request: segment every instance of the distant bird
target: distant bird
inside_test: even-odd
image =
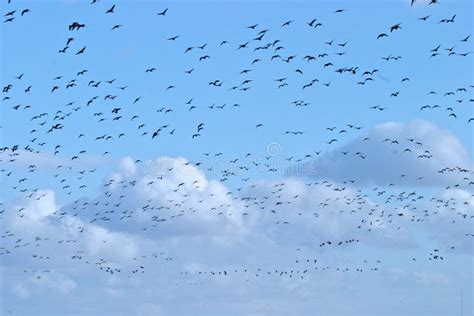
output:
[[[165,9],[161,12],[156,15],[158,15],[165,16],[168,10],[168,8]]]
[[[83,54],[85,52],[86,46],[85,46],[79,50],[76,54],[76,55]]]
[[[465,39],[460,40],[460,42],[467,42],[469,40],[470,36],[471,35],[469,35],[464,38]]]
[[[115,3],[111,8],[106,11],[106,13],[114,13],[115,5]]]
[[[392,31],[401,29],[401,23],[397,23],[399,24],[396,24],[390,27],[390,32],[392,32]]]

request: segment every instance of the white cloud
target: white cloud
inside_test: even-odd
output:
[[[59,206],[56,204],[54,191],[50,190],[38,190],[32,197],[28,199],[21,199],[11,206],[13,210],[17,210],[20,215],[24,215],[21,221],[27,222],[30,221],[36,222],[37,221],[41,221],[59,210]]]
[[[183,158],[175,158],[163,157],[149,161],[139,167],[128,157],[121,160],[118,171],[112,174],[107,181],[107,188],[111,197],[99,197],[100,204],[120,195],[126,197],[116,201],[121,203],[121,208],[133,211],[133,220],[144,225],[149,225],[151,214],[155,214],[157,221],[163,220],[167,222],[160,225],[160,232],[162,236],[173,234],[171,236],[202,234],[234,234],[242,232],[244,228],[242,221],[242,203],[233,199],[233,197],[225,186],[216,180],[208,180],[203,172]],[[145,205],[150,206],[144,210]],[[172,228],[168,229],[171,224]]]
[[[55,199],[55,193],[51,190],[39,190],[30,197],[26,197],[20,198],[11,203],[7,203],[6,208],[11,210],[4,220],[6,228],[14,232],[24,240],[30,242],[56,244],[59,242],[74,240],[74,246],[67,243],[64,247],[70,250],[76,247],[85,251],[87,256],[98,258],[100,256],[109,258],[112,261],[125,262],[138,255],[142,244],[146,245],[148,241],[143,241],[127,233],[117,232],[112,231],[105,227],[87,221],[76,216],[72,216],[65,208],[58,205]]]
[[[457,168],[472,170],[473,162],[471,155],[459,140],[451,132],[439,128],[434,124],[421,120],[417,120],[406,124],[391,122],[381,124],[376,126],[365,134],[333,150],[327,152],[316,160],[315,177],[323,179],[330,179],[337,181],[355,180],[357,185],[381,185],[385,186],[392,184],[398,186],[434,186],[458,184],[466,186],[468,181],[462,179],[471,174],[467,172],[462,172]],[[455,168],[440,173],[444,168]],[[304,175],[305,171],[299,174]]]
[[[453,205],[440,208],[438,214],[429,213],[434,220],[420,224],[411,222],[412,216],[420,217],[417,210],[406,209],[404,218],[396,216],[395,204],[385,205],[355,187],[333,181],[306,182],[298,178],[285,178],[278,181],[260,181],[236,194],[220,182],[207,178],[201,170],[183,158],[162,157],[145,163],[136,163],[130,158],[122,159],[116,171],[106,178],[103,191],[96,197],[58,206],[53,190],[38,191],[30,198],[22,198],[7,204],[6,226],[26,242],[32,242],[37,235],[42,237],[39,248],[30,243],[24,250],[25,256],[10,243],[8,247],[21,262],[18,267],[12,268],[17,277],[7,280],[8,284],[18,284],[18,280],[27,280],[13,289],[16,296],[25,298],[41,295],[41,288],[54,288],[57,292],[93,301],[93,293],[100,293],[104,302],[121,301],[134,302],[133,311],[130,305],[121,305],[125,314],[161,313],[178,315],[192,310],[215,315],[231,303],[236,313],[247,314],[277,310],[274,299],[279,297],[286,305],[286,311],[296,308],[299,297],[325,296],[318,287],[337,287],[342,290],[348,284],[357,284],[354,269],[363,267],[367,278],[372,278],[370,268],[384,265],[375,262],[416,246],[421,233],[434,234],[433,243],[440,241],[447,245],[453,242],[447,229],[445,241],[436,231],[446,225],[444,215]],[[441,195],[440,200],[469,204],[455,205],[460,212],[472,212],[472,199],[466,190],[450,190]],[[37,262],[30,257],[31,253],[51,254],[51,261],[43,263],[51,272],[41,274],[41,279],[33,283]],[[421,285],[443,284],[447,279],[434,272],[415,276]],[[307,265],[310,270],[304,279],[276,276],[274,271],[304,270]],[[107,266],[123,271],[112,275],[98,271],[100,259],[107,260]],[[434,208],[436,201],[428,203],[427,198],[413,204],[421,208]],[[81,260],[70,259],[78,250],[83,251]],[[459,232],[467,222],[449,228]],[[131,274],[141,266],[145,267],[143,274]],[[209,274],[226,270],[229,276]],[[219,298],[219,303],[208,301],[209,296]],[[243,297],[239,300],[226,301],[225,297]],[[343,275],[338,269],[352,269]],[[410,277],[403,277],[403,282],[410,283]],[[186,306],[180,306],[179,301],[187,301]],[[23,267],[27,270],[26,279],[22,272]],[[73,239],[73,243],[57,243]],[[344,243],[348,240],[360,240],[353,243]],[[25,217],[19,217],[21,207]],[[331,241],[332,245],[319,245]],[[84,315],[91,312],[85,308]]]

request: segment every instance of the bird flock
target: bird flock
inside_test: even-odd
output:
[[[346,38],[343,34],[325,36],[354,13],[350,8],[335,7],[304,19],[277,17],[281,22],[270,24],[257,21],[253,23],[232,22],[231,35],[216,41],[207,39],[204,32],[198,38],[176,8],[151,2],[139,18],[166,30],[167,35],[156,36],[151,30],[137,28],[126,17],[128,8],[119,2],[95,0],[79,4],[103,20],[100,24],[84,15],[58,26],[60,30],[44,48],[55,62],[43,73],[30,73],[27,64],[15,64],[16,74],[2,72],[2,144],[0,151],[2,194],[0,217],[0,259],[5,262],[18,261],[24,277],[41,281],[58,268],[56,262],[129,279],[155,277],[158,273],[169,274],[174,285],[202,286],[218,278],[232,278],[254,283],[273,278],[297,282],[321,273],[381,273],[387,263],[384,257],[363,251],[389,235],[406,243],[423,224],[452,229],[461,237],[453,243],[436,245],[399,259],[413,265],[421,261],[444,265],[459,251],[472,252],[474,205],[474,180],[472,166],[459,159],[438,168],[447,159],[434,133],[419,134],[416,128],[429,123],[413,123],[406,133],[376,135],[371,122],[391,121],[397,111],[408,111],[414,119],[440,120],[457,132],[472,135],[473,82],[453,87],[449,77],[444,78],[446,90],[424,88],[430,85],[419,81],[416,75],[440,64],[460,63],[467,72],[472,68],[472,41],[469,29],[448,36],[453,40],[428,46],[414,42],[412,50],[398,49],[399,42],[414,41],[408,37],[415,27],[425,32],[449,33],[464,13],[449,14],[440,0],[400,2],[410,10],[423,10],[423,15],[405,15],[381,28],[371,26],[372,33],[360,38]],[[199,245],[192,259],[185,256],[188,249],[164,242],[158,246],[145,245],[185,234],[205,234],[218,229],[221,238],[268,238],[272,245],[286,245],[285,239],[302,241],[292,245],[281,260],[258,260],[261,249],[241,251],[240,256],[255,257],[252,262],[221,259],[189,269],[179,263],[183,260],[199,260]],[[164,53],[141,60],[128,60],[134,70],[118,75],[100,70],[101,53],[120,54],[109,50],[107,42],[122,42],[121,32],[137,37],[146,34]],[[7,0],[2,7],[4,19],[1,32],[12,33],[37,13],[25,3]],[[354,94],[367,96],[369,101],[355,111],[321,101],[344,95],[345,86]],[[113,231],[135,234],[139,251],[117,260],[117,253],[127,253],[127,243]],[[415,165],[407,171],[383,170],[384,157]],[[359,180],[352,169],[365,173],[390,173],[384,183]],[[385,55],[360,57],[356,52],[363,45],[383,48]],[[333,261],[343,248],[357,253],[352,263]],[[415,92],[422,102],[401,108],[400,99]],[[316,114],[325,125],[298,123]],[[175,20],[183,25],[178,34],[165,26]],[[46,224],[64,229],[44,231],[33,226]],[[416,52],[421,63],[403,64]],[[337,177],[334,170],[347,163],[357,167],[341,170]],[[92,235],[98,244],[94,251],[87,245]],[[343,116],[347,123],[332,122],[333,115]],[[432,189],[438,182],[445,192],[444,196]],[[111,34],[109,38],[91,40],[96,34]],[[185,158],[168,158],[186,155],[188,150],[197,153]]]

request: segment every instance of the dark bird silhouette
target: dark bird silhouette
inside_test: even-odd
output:
[[[396,24],[390,27],[390,32],[394,32],[392,31],[397,30],[401,29],[401,23],[397,23],[399,24]]]
[[[165,9],[161,12],[156,15],[165,16],[168,10],[168,8]]]
[[[106,13],[114,13],[115,5],[115,3],[113,6],[106,11]]]

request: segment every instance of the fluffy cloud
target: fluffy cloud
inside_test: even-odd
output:
[[[462,178],[469,176],[469,172],[462,172],[457,168],[471,170],[473,166],[472,157],[460,141],[451,132],[439,128],[435,125],[426,121],[418,120],[407,124],[391,122],[381,124],[376,126],[365,134],[331,151],[325,153],[315,161],[315,174],[317,178],[339,181],[354,180],[359,184],[368,185],[381,185],[386,186],[390,184],[408,186],[434,186],[460,184],[465,186],[470,182]],[[444,168],[454,168],[454,170],[446,170],[440,173]],[[306,170],[299,174],[307,174]]]
[[[176,158],[162,157],[138,165],[131,158],[127,157],[120,161],[118,170],[110,175],[106,184],[106,194],[97,198],[95,203],[104,204],[108,201],[115,201],[120,204],[120,208],[130,211],[130,217],[134,223],[148,226],[153,219],[160,227],[156,233],[163,237],[169,236],[174,237],[181,235],[222,234],[232,235],[242,233],[245,228],[242,222],[243,205],[241,201],[235,199],[228,189],[221,182],[214,180],[208,180],[203,172],[183,158]],[[126,218],[124,223],[129,223]]]
[[[107,314],[120,313],[128,315],[155,313],[181,315],[192,310],[207,314],[221,314],[230,303],[236,314],[298,312],[305,314],[298,306],[301,297],[329,297],[318,287],[332,287],[346,292],[347,285],[362,282],[353,272],[359,267],[368,273],[363,280],[371,279],[371,267],[382,268],[389,257],[417,246],[418,237],[432,234],[434,244],[444,242],[443,253],[454,240],[447,235],[467,229],[468,221],[452,225],[444,237],[434,233],[448,220],[464,220],[450,208],[462,203],[461,213],[472,214],[472,199],[466,190],[448,190],[439,200],[412,202],[412,206],[431,209],[440,204],[439,213],[430,212],[430,219],[419,225],[416,220],[424,217],[412,207],[403,210],[405,216],[399,217],[396,202],[384,205],[385,197],[377,198],[349,185],[331,181],[306,182],[298,178],[285,178],[278,181],[259,181],[238,192],[232,191],[220,182],[207,178],[200,169],[183,158],[163,157],[142,163],[124,157],[115,171],[106,178],[100,196],[85,198],[59,206],[52,190],[38,191],[29,198],[24,197],[6,204],[5,229],[16,234],[4,245],[10,252],[4,263],[8,268],[0,273],[16,276],[6,279],[9,293],[20,299],[49,297],[41,289],[49,289],[68,300],[81,300],[79,313],[91,315],[97,312],[86,308],[99,294],[103,304],[120,301],[136,302],[98,307]],[[437,272],[418,275],[423,281],[416,286],[424,286]],[[296,271],[293,279],[276,275],[275,271]],[[287,309],[275,309],[275,297],[281,298]],[[48,262],[31,258],[32,254],[51,257]],[[112,275],[104,272],[107,267],[122,270]],[[297,274],[306,269],[310,271],[302,280]],[[323,307],[315,305],[314,310],[324,312]],[[243,297],[231,302],[226,297]],[[67,314],[71,311],[62,309],[58,313]],[[77,254],[82,259],[70,259]],[[360,242],[345,243],[348,239]],[[217,274],[225,270],[229,275]],[[434,280],[445,280],[444,275]],[[120,306],[119,312],[111,306]],[[179,301],[187,301],[185,307]],[[208,301],[212,297],[219,301]]]
[[[162,157],[143,163],[136,163],[130,158],[125,158],[119,163],[119,167],[106,181],[104,195],[89,201],[87,208],[83,209],[83,214],[97,214],[96,210],[101,209],[102,213],[126,210],[126,215],[117,220],[118,215],[110,216],[114,219],[107,222],[108,227],[144,236],[152,236],[161,240],[171,239],[175,242],[183,241],[187,243],[200,242],[244,243],[256,239],[282,245],[292,245],[301,243],[312,249],[319,249],[319,244],[328,241],[342,241],[360,238],[373,246],[405,246],[414,244],[407,230],[398,231],[405,219],[396,219],[389,222],[387,218],[380,218],[380,211],[385,210],[387,214],[395,212],[391,207],[380,208],[364,194],[354,188],[329,182],[308,184],[297,178],[285,178],[280,181],[260,181],[238,193],[232,192],[220,182],[207,179],[203,172],[183,158]],[[370,215],[366,214],[371,208],[377,210]]]
[[[112,231],[106,227],[95,224],[70,214],[61,206],[57,204],[54,191],[50,190],[39,190],[29,197],[20,198],[6,204],[6,209],[9,211],[3,220],[6,228],[20,239],[21,243],[17,241],[16,246],[29,247],[34,244],[47,253],[61,261],[60,256],[56,256],[54,244],[61,244],[67,250],[80,249],[85,252],[85,256],[90,256],[90,258],[106,257],[113,261],[120,262],[124,260],[129,260],[138,255],[142,244],[146,244],[146,242],[126,233]]]
[[[437,211],[433,211],[436,215],[428,220],[428,234],[431,239],[436,240],[448,248],[454,246],[457,251],[467,254],[472,254],[474,245],[473,240],[469,235],[474,233],[472,223],[474,216],[474,195],[468,191],[460,189],[450,189],[442,192],[436,200],[435,204],[430,206]]]
[[[252,211],[256,217],[253,223],[259,231],[263,230],[273,239],[282,244],[300,242],[311,248],[318,248],[320,243],[327,241],[343,241],[355,238],[363,240],[363,244],[371,244],[375,246],[404,246],[413,245],[408,231],[397,232],[397,225],[399,221],[390,224],[386,218],[380,218],[380,211],[394,212],[393,208],[387,207],[381,209],[365,195],[353,188],[329,182],[305,183],[297,178],[288,178],[281,182],[260,182],[246,192],[250,196],[261,202],[265,210],[259,210],[255,206]],[[371,215],[367,214],[371,209],[378,210]],[[294,231],[299,231],[296,237]],[[273,194],[276,190],[279,194]]]

